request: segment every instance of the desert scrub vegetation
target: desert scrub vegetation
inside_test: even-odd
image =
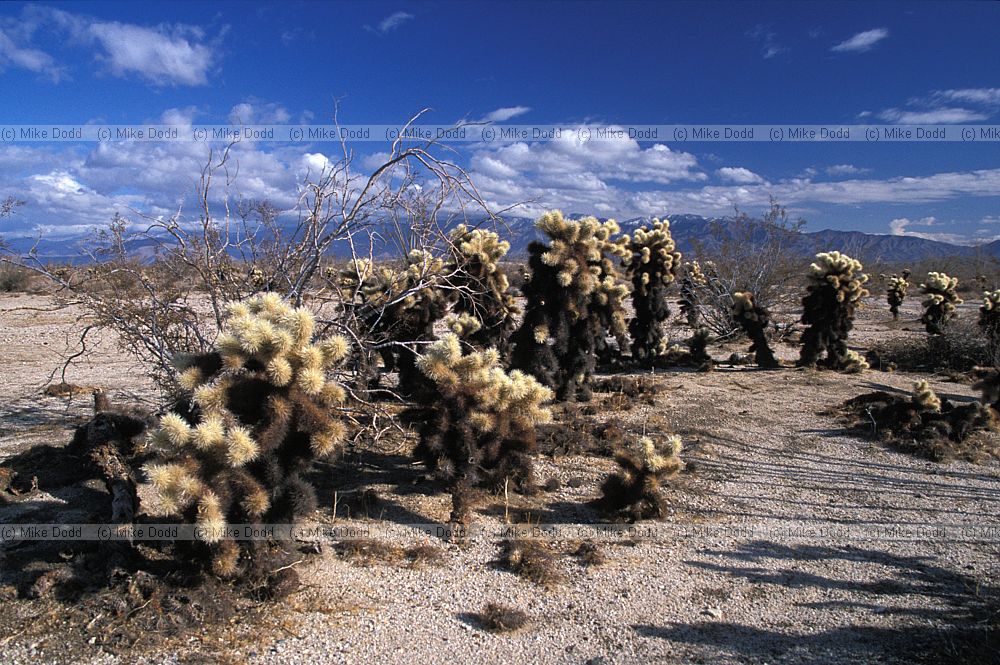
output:
[[[956,316],[956,307],[964,302],[957,294],[958,279],[941,272],[929,272],[925,282],[920,285],[921,293],[926,296],[922,303],[925,310],[920,320],[925,326],[927,333],[931,335],[941,335]]]
[[[860,262],[838,251],[817,254],[808,274],[807,295],[802,299],[803,311],[801,322],[809,327],[803,332],[799,366],[821,366],[843,371],[856,372],[867,368],[867,362],[847,346],[848,335],[853,325],[853,319],[862,298],[869,294],[863,286],[869,277],[862,272],[863,267]]]
[[[532,491],[534,482],[530,456],[536,443],[536,426],[548,422],[552,416],[545,404],[552,399],[553,393],[530,376],[519,371],[506,372],[501,365],[499,353],[494,349],[464,353],[458,335],[449,334],[427,348],[417,366],[433,384],[434,389],[426,393],[420,404],[405,411],[402,419],[417,429],[419,439],[414,453],[445,486],[452,496],[451,522],[463,524],[468,522],[473,491],[477,486],[486,485],[495,489],[503,487],[508,481],[523,491]]]
[[[682,264],[681,270],[679,306],[680,312],[689,327],[696,327],[698,320],[698,309],[696,297],[696,289],[706,284],[706,279],[698,261],[687,261]]]
[[[535,225],[548,236],[548,243],[534,242],[529,245],[529,278],[523,288],[527,301],[523,321],[513,338],[512,366],[533,374],[543,385],[554,389],[559,400],[589,400],[591,396],[590,380],[596,365],[596,357],[605,349],[607,332],[625,333],[624,314],[619,308],[627,294],[627,287],[616,281],[617,271],[611,257],[624,258],[627,250],[621,241],[612,239],[620,229],[614,221],[601,222],[592,217],[568,221],[558,210],[542,216]]]
[[[632,301],[635,314],[629,323],[629,330],[632,340],[631,351],[634,359],[647,363],[665,352],[666,340],[662,328],[670,313],[667,297],[668,288],[675,279],[680,265],[681,257],[670,234],[669,221],[653,219],[649,227],[638,228],[627,242],[629,254],[626,258],[626,271],[632,283]]]
[[[602,496],[598,504],[608,512],[633,521],[652,518],[663,518],[667,512],[667,503],[662,491],[663,482],[681,470],[684,465],[680,458],[682,443],[680,436],[671,435],[658,442],[647,436],[640,437],[614,456],[619,469],[608,476],[601,486]]]
[[[212,573],[225,578],[243,577],[260,584],[287,586],[295,573],[287,568],[280,579],[268,579],[266,544],[255,541],[239,541],[223,538],[225,524],[290,523],[317,508],[314,486],[303,476],[315,459],[331,456],[347,433],[336,408],[345,401],[345,390],[325,375],[342,361],[348,350],[347,341],[338,335],[314,341],[315,317],[306,309],[292,307],[274,293],[228,305],[224,332],[217,340],[214,352],[176,357],[180,384],[191,395],[187,408],[166,414],[150,440],[159,457],[147,466],[147,474],[159,497],[162,511],[198,526],[199,543],[194,553],[207,556]]]
[[[996,455],[998,449],[995,440],[985,434],[996,430],[997,414],[993,409],[977,401],[964,404],[956,404],[940,397],[932,390],[926,380],[919,380],[914,385],[912,394],[908,397],[883,391],[876,391],[853,398],[844,403],[842,412],[846,422],[854,431],[885,441],[896,448],[938,461],[958,457],[962,457],[976,461],[987,455]],[[986,381],[981,387],[987,396],[993,396],[994,377],[986,375]]]
[[[775,368],[780,366],[771,349],[766,336],[766,331],[770,321],[770,315],[768,311],[754,303],[752,294],[739,292],[733,294],[733,317],[751,340],[750,352],[758,366],[764,368]]]
[[[688,294],[681,293],[684,299],[693,302],[697,320],[720,339],[728,339],[739,332],[741,326],[732,318],[733,294],[740,291],[752,293],[758,305],[770,309],[786,300],[790,285],[798,276],[795,246],[801,241],[804,220],[791,218],[785,208],[772,198],[760,219],[753,219],[745,212],[737,210],[734,218],[713,221],[707,238],[691,240],[702,274],[702,280],[692,279]],[[694,327],[695,314],[688,321]]]
[[[899,319],[899,308],[903,303],[905,299],[909,285],[907,280],[910,274],[908,270],[904,270],[901,275],[892,275],[889,279],[887,287],[887,299],[892,317],[894,321]]]

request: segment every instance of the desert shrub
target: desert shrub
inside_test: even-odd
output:
[[[680,265],[681,254],[677,251],[669,230],[669,222],[654,219],[649,227],[638,228],[628,242],[629,255],[626,259],[626,269],[632,283],[632,301],[635,315],[629,323],[629,331],[632,341],[632,357],[644,362],[664,352],[666,341],[661,326],[668,318],[670,313],[667,298],[668,287],[674,280]]]
[[[681,470],[684,466],[679,456],[683,445],[679,436],[671,435],[658,444],[651,437],[642,437],[630,448],[620,452],[614,457],[620,470],[609,475],[602,485],[601,506],[608,511],[633,520],[664,517],[668,506],[661,490],[663,481]]]
[[[730,337],[739,331],[739,325],[732,317],[732,294],[738,292],[752,292],[758,305],[772,310],[787,297],[788,287],[798,276],[796,255],[802,242],[801,228],[806,224],[802,219],[794,220],[790,218],[785,208],[772,198],[768,209],[764,211],[760,219],[754,219],[739,210],[734,217],[712,221],[707,237],[691,240],[705,278],[704,284],[693,287],[692,292],[701,325],[707,326],[720,340]]]
[[[983,332],[987,335],[994,345],[1000,346],[1000,290],[984,291],[983,298],[983,302],[980,308],[979,313],[978,325]]]
[[[600,222],[592,217],[576,220],[566,220],[559,211],[547,213],[535,225],[549,237],[549,243],[532,242],[528,247],[530,278],[523,287],[527,302],[523,322],[513,337],[512,365],[534,375],[542,384],[554,389],[559,400],[589,400],[591,395],[589,383],[596,364],[596,357],[605,347],[605,340],[610,327],[615,332],[624,332],[624,314],[616,309],[627,294],[626,286],[616,283],[616,271],[610,256],[624,257],[624,245],[611,239],[620,229],[614,221]]]
[[[261,565],[263,554],[255,540],[241,547],[238,541],[220,538],[226,523],[288,523],[316,509],[315,489],[303,475],[315,459],[334,453],[346,431],[334,408],[345,400],[345,391],[325,374],[342,360],[348,348],[346,340],[339,336],[313,341],[315,318],[307,309],[294,309],[272,293],[229,305],[225,328],[212,353],[177,357],[180,384],[192,394],[189,410],[165,415],[151,439],[161,458],[147,467],[149,477],[160,498],[163,510],[201,528],[198,534],[210,558],[212,571],[221,577],[267,576]]]
[[[681,272],[679,308],[688,325],[693,328],[698,324],[698,311],[696,295],[696,289],[705,285],[706,280],[698,261],[683,262]]]
[[[30,283],[30,272],[26,269],[20,266],[12,264],[0,264],[0,292],[10,293],[27,291]]]
[[[733,295],[734,304],[733,309],[734,319],[738,322],[751,341],[750,352],[754,357],[756,364],[761,367],[772,368],[780,366],[768,343],[765,332],[770,320],[770,316],[767,310],[759,306],[755,305],[752,294],[738,292]]]
[[[921,320],[929,335],[941,335],[956,315],[956,307],[964,301],[957,294],[958,279],[941,272],[929,272],[925,283],[920,285],[921,291],[926,297],[922,303],[925,310]]]
[[[863,285],[868,279],[860,262],[836,251],[816,254],[816,261],[811,264],[808,276],[807,294],[803,299],[803,311],[801,322],[809,326],[802,335],[803,344],[800,355],[799,366],[821,366],[846,371],[860,371],[867,368],[867,362],[856,353],[848,349],[847,342],[849,332],[853,326],[853,319],[861,298],[869,294]]]
[[[516,317],[519,312],[510,290],[508,278],[500,263],[510,248],[508,241],[500,241],[496,232],[480,229],[470,230],[464,225],[460,225],[449,233],[453,267],[449,271],[448,285],[456,290],[456,300],[452,311],[467,322],[463,325],[464,339],[482,349],[494,347],[505,357],[508,353],[510,336],[516,326]]]
[[[973,369],[973,376],[976,380],[972,387],[982,393],[982,402],[989,405],[1000,414],[1000,368],[994,367],[977,367]]]
[[[1000,364],[1000,344],[995,343],[973,322],[959,319],[953,322],[939,335],[926,336],[921,341],[908,338],[894,339],[875,343],[866,356],[871,367],[884,370],[895,369],[910,371],[938,371],[967,372],[978,366],[994,366]]]
[[[906,397],[881,391],[871,392],[847,401],[844,406],[847,422],[855,431],[864,432],[886,441],[901,450],[937,460],[958,456],[976,459],[982,452],[995,449],[995,444],[981,436],[984,432],[995,429],[996,415],[994,411],[978,402],[957,405],[936,395],[925,379],[915,383],[912,396]]]
[[[909,285],[907,279],[909,275],[909,271],[904,270],[900,276],[892,275],[889,279],[887,290],[887,301],[890,307],[890,312],[894,320],[898,320],[899,316],[899,308],[903,303],[906,296]]]
[[[551,413],[543,405],[552,398],[552,392],[531,377],[518,371],[505,372],[495,349],[464,354],[457,336],[450,334],[427,348],[417,365],[433,384],[434,389],[426,394],[421,404],[404,412],[403,420],[416,427],[420,438],[414,452],[446,486],[453,499],[452,522],[465,523],[468,519],[472,491],[475,486],[485,484],[501,488],[508,479],[522,490],[531,490],[533,479],[530,456],[535,444],[535,426],[551,420]]]

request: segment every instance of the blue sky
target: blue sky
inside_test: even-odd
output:
[[[524,124],[823,123],[997,123],[1000,112],[1000,3],[452,3],[446,2],[284,3],[90,3],[0,4],[0,124],[146,123],[211,124],[227,122],[326,123],[338,98],[342,123],[399,123],[424,106],[434,108],[429,123],[493,117]],[[1000,151],[997,144],[641,143],[626,141],[589,145],[549,142],[464,147],[459,157],[486,196],[499,206],[532,199],[524,215],[546,208],[624,218],[640,214],[729,214],[735,206],[759,214],[772,194],[809,221],[809,229],[831,228],[918,235],[962,242],[1000,237]],[[114,212],[168,215],[190,203],[206,147],[196,144],[0,143],[0,195],[11,193],[27,201],[14,227],[67,235],[109,219]],[[239,146],[240,175],[231,192],[291,206],[301,174],[333,153],[331,144],[291,145],[258,143]],[[361,156],[386,149],[375,142],[354,145]]]

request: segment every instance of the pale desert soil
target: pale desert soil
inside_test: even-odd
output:
[[[427,537],[444,555],[440,562],[417,567],[379,561],[365,567],[342,559],[330,542],[298,566],[305,586],[290,599],[223,633],[202,630],[114,654],[85,640],[87,626],[59,624],[58,606],[23,600],[3,601],[0,644],[2,662],[81,662],[188,661],[433,663],[437,662],[651,662],[792,663],[937,661],[955,650],[953,625],[964,626],[978,598],[995,592],[1000,542],[983,538],[960,542],[933,540],[861,540],[844,536],[760,537],[752,529],[766,527],[998,525],[1000,466],[997,461],[937,463],[895,452],[876,442],[851,437],[827,410],[856,395],[876,389],[909,391],[916,376],[899,372],[850,375],[790,369],[773,372],[723,366],[713,373],[659,372],[656,399],[616,415],[633,431],[681,433],[690,469],[668,493],[675,510],[660,527],[676,527],[671,537],[601,545],[606,563],[587,567],[568,553],[557,560],[564,580],[546,589],[495,566],[497,539],[479,537],[461,545]],[[36,443],[64,443],[90,406],[86,395],[69,400],[39,396],[66,347],[83,325],[72,311],[49,313],[17,308],[46,306],[42,296],[0,298],[0,459]],[[366,465],[346,477],[331,465],[330,491],[320,499],[332,506],[332,492],[373,486],[382,496],[378,514],[337,523],[378,526],[388,523],[442,522],[449,515],[449,498],[429,492],[398,442],[358,456]],[[505,507],[518,519],[546,523],[594,523],[602,520],[588,505],[613,463],[605,458],[574,456],[538,461],[539,478],[560,477],[563,489],[530,497],[488,497],[476,522],[500,527]],[[158,400],[138,369],[104,336],[93,355],[68,370],[68,382],[106,387],[117,402]],[[901,324],[891,324],[880,298],[861,313],[852,341],[859,348],[893,335],[923,341],[912,298]],[[497,635],[483,630],[474,615],[492,600],[527,612],[532,622],[516,633]],[[969,386],[930,376],[933,389],[958,402],[975,398]],[[28,507],[13,503],[0,513],[0,520],[18,520]],[[729,532],[696,533],[691,525],[732,527]],[[313,516],[317,523],[334,521],[328,507]],[[783,345],[780,357],[793,361],[798,349]],[[35,501],[67,502],[42,490]],[[711,350],[721,360],[740,345]],[[963,307],[963,316],[973,317],[975,304]],[[572,543],[554,543],[555,549],[568,550]]]

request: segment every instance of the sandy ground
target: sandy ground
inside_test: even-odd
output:
[[[592,418],[620,417],[631,432],[676,432],[684,437],[689,468],[668,491],[673,510],[655,537],[599,544],[606,562],[590,567],[568,553],[575,543],[552,542],[563,581],[545,588],[497,567],[498,539],[484,536],[458,544],[429,536],[425,541],[441,551],[441,561],[415,567],[396,562],[360,563],[343,559],[329,542],[298,565],[304,588],[286,602],[266,608],[261,624],[240,626],[223,639],[196,632],[133,650],[105,649],[99,638],[67,647],[65,634],[85,632],[86,625],[31,624],[41,611],[29,600],[8,600],[0,605],[8,635],[0,634],[0,660],[7,662],[353,662],[555,662],[578,663],[629,662],[793,663],[937,661],[957,650],[954,625],[964,626],[977,601],[995,589],[1000,538],[971,534],[966,539],[861,537],[861,527],[928,529],[942,525],[998,525],[1000,463],[932,462],[892,451],[881,444],[849,436],[827,410],[856,395],[876,389],[909,391],[916,376],[900,372],[845,375],[788,368],[772,372],[723,366],[711,373],[658,372],[655,405],[638,401],[632,410],[611,415],[600,411]],[[40,392],[83,325],[75,311],[42,312],[48,301],[37,296],[5,296],[0,301],[0,459],[34,444],[68,442],[72,424],[87,416],[89,397],[43,398]],[[398,445],[362,454],[363,468],[346,476],[332,465],[330,486],[341,491],[371,486],[381,494],[377,515],[346,520],[339,510],[337,523],[377,529],[394,524],[446,521],[450,499],[431,493]],[[559,477],[563,488],[531,497],[487,497],[475,521],[483,526],[501,528],[505,509],[515,520],[549,524],[595,523],[603,519],[587,505],[614,464],[606,458],[570,456],[538,461],[539,478]],[[117,402],[158,400],[148,381],[104,336],[89,357],[69,369],[66,381],[107,388]],[[899,324],[891,323],[880,298],[861,312],[851,344],[860,348],[891,335],[923,339],[912,297]],[[475,615],[491,600],[525,611],[530,624],[513,634],[485,632]],[[968,386],[929,376],[938,394],[962,402],[976,397]],[[326,525],[334,522],[332,490],[312,520]],[[782,345],[779,356],[793,361],[798,349]],[[711,348],[719,360],[742,347]],[[962,309],[962,316],[975,317],[973,302]],[[7,522],[23,509],[2,511]]]

